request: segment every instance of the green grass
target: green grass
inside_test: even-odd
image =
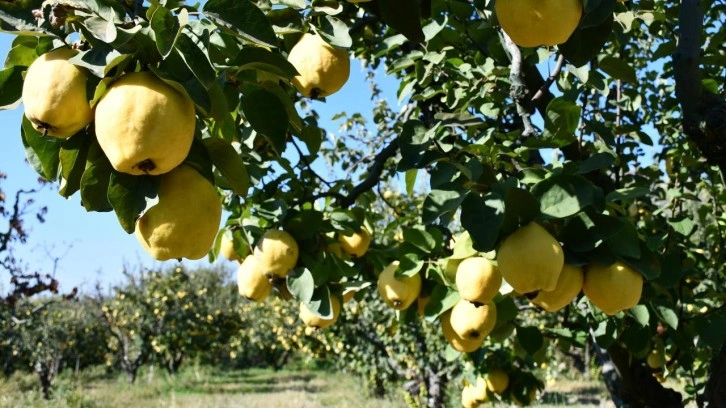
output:
[[[241,371],[216,371],[209,366],[196,370],[190,367],[173,377],[160,370],[142,372],[134,385],[128,383],[125,376],[121,374],[108,375],[98,370],[83,371],[77,376],[65,374],[56,379],[53,399],[49,402],[43,400],[38,389],[36,377],[30,374],[15,374],[9,379],[0,379],[0,407],[53,407],[106,408],[199,407],[206,408],[229,407],[289,407],[304,408],[333,407],[400,408],[405,405],[400,401],[369,398],[360,379],[343,374],[304,370],[297,371],[252,369]]]
[[[208,408],[229,407],[262,408],[275,407],[318,408],[322,407],[403,408],[405,404],[400,393],[389,399],[377,399],[369,397],[363,383],[359,378],[350,375],[319,370],[303,369],[273,371],[268,369],[252,369],[232,371],[218,370],[207,366],[199,368],[188,366],[174,377],[169,376],[161,369],[141,371],[135,384],[129,384],[122,373],[107,374],[101,367],[84,371],[77,376],[65,372],[56,380],[53,399],[49,402],[41,399],[36,376],[26,373],[15,374],[9,379],[0,379],[0,408],[30,407],[129,408],[178,408],[195,407]],[[572,379],[561,379],[548,387],[533,407],[613,407],[603,383],[596,380]],[[452,383],[450,406],[459,408],[458,391]]]

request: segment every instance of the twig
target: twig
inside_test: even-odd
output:
[[[333,187],[330,183],[313,170],[311,164],[307,159],[307,157],[302,151],[293,138],[290,138],[291,142],[298,153],[300,157],[300,159],[306,166],[309,171],[329,188]]]
[[[564,54],[559,54],[555,67],[548,77],[542,85],[531,99],[530,101],[533,103],[535,102],[544,95],[545,91],[547,91],[552,84],[559,75],[564,65]]]

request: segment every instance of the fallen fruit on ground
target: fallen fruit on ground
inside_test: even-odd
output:
[[[481,304],[491,301],[498,292],[502,282],[502,277],[498,270],[486,258],[480,257],[471,257],[462,261],[458,266],[455,277],[456,286],[462,299]]]
[[[566,42],[578,26],[583,11],[582,0],[496,0],[495,5],[495,13],[502,28],[516,44],[523,47],[552,46]]]
[[[494,303],[490,302],[480,305],[461,299],[454,306],[451,310],[451,315],[450,319],[452,328],[456,334],[462,338],[469,340],[483,340],[493,329],[496,323],[496,307]]]
[[[582,288],[584,279],[584,273],[581,267],[565,264],[558,279],[556,287],[553,291],[540,291],[532,302],[549,312],[555,312],[567,306],[580,292]]]
[[[22,91],[22,100],[24,105],[25,115],[37,131],[45,135],[61,138],[68,138],[88,125],[93,119],[93,114],[87,98],[86,84],[87,80],[87,70],[67,61],[78,53],[65,46],[44,54],[37,58],[29,67],[26,73]]]
[[[272,290],[272,285],[269,280],[262,272],[257,263],[256,258],[252,255],[248,255],[240,265],[237,271],[237,276],[238,290],[240,295],[248,299],[256,302],[260,302],[266,299],[270,294]]]
[[[451,310],[449,310],[440,315],[440,321],[443,335],[449,344],[456,350],[463,353],[470,353],[480,348],[484,341],[484,337],[480,337],[475,339],[467,339],[460,336],[453,330],[451,323]]]
[[[293,237],[285,231],[276,229],[272,229],[267,231],[258,241],[254,249],[254,255],[257,259],[261,269],[266,276],[286,277],[290,271],[297,264],[299,253],[299,249],[297,243]]]
[[[397,310],[405,310],[417,299],[421,291],[422,281],[419,272],[412,276],[404,276],[396,279],[395,273],[399,265],[399,261],[394,261],[385,268],[379,276],[377,283],[377,288],[380,295],[387,305]]]
[[[371,242],[371,233],[363,226],[361,230],[350,235],[339,234],[338,239],[341,249],[350,256],[358,258],[362,257],[367,251]]]
[[[288,60],[298,71],[299,75],[291,79],[292,83],[303,96],[315,99],[328,96],[340,90],[347,81],[350,73],[350,64],[347,50],[336,48],[327,43],[318,35],[305,33],[291,50],[288,56]]]
[[[170,171],[184,161],[190,150],[194,137],[196,120],[194,105],[189,97],[163,81],[150,71],[127,73],[112,84],[96,106],[95,117],[95,130],[99,145],[117,171],[134,175],[159,175]]]
[[[617,261],[611,265],[591,264],[585,268],[583,291],[593,305],[609,315],[613,315],[637,305],[641,297],[643,285],[643,278],[641,274],[622,262]]]
[[[299,317],[307,327],[322,329],[326,328],[333,324],[338,318],[340,311],[340,302],[336,296],[331,296],[330,299],[332,310],[332,317],[323,317],[312,311],[308,307],[304,302],[300,303]]]
[[[157,260],[179,259],[183,258],[199,259],[205,256],[211,248],[219,228],[222,211],[222,205],[215,187],[192,167],[184,164],[159,177],[158,203],[148,209],[136,222],[136,237],[148,253]]]
[[[500,368],[494,368],[489,371],[486,380],[487,388],[492,392],[496,394],[501,394],[508,388],[509,384],[509,376],[506,371],[505,371]]]
[[[543,227],[534,221],[518,229],[504,240],[497,252],[498,268],[503,278],[517,292],[521,294],[536,292],[540,290],[551,291],[556,288],[558,278],[564,264],[564,254],[558,241]]]

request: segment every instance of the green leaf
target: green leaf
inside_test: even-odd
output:
[[[472,256],[476,255],[477,251],[473,247],[473,242],[470,235],[468,231],[463,231],[459,236],[455,237],[454,241],[454,245],[450,259],[458,259],[462,260]]]
[[[615,9],[617,2],[612,0],[587,0],[584,8],[584,12],[579,25],[580,29],[592,27],[596,27],[603,23],[608,17],[611,17]]]
[[[577,252],[586,252],[594,249],[622,230],[624,226],[623,222],[617,218],[607,215],[591,212],[582,212],[568,220],[559,237],[568,249]],[[635,245],[639,245],[636,238]]]
[[[691,218],[685,217],[680,217],[676,219],[669,219],[668,222],[675,231],[680,234],[687,237],[691,235],[691,233],[695,230],[696,226]]]
[[[521,225],[525,225],[536,218],[540,215],[540,205],[536,198],[528,191],[517,187],[511,187],[506,189],[504,194],[505,198],[505,216],[502,228],[502,232],[507,233],[512,232]]]
[[[607,246],[615,255],[623,257],[637,258],[641,258],[640,240],[635,225],[628,219],[621,218],[619,220],[622,226],[620,230],[607,239]]]
[[[291,294],[300,302],[307,303],[311,302],[315,288],[314,278],[311,272],[306,268],[300,268],[292,271],[287,277],[287,286]]]
[[[548,178],[536,184],[532,189],[533,195],[539,199],[541,212],[546,215],[557,218],[565,218],[575,214],[588,206],[595,204],[596,198],[595,186],[582,176],[560,174]]]
[[[289,118],[283,102],[279,99],[277,95],[267,90],[257,86],[249,85],[242,88],[243,95],[240,101],[240,105],[246,117],[253,129],[267,138],[277,153],[281,155],[284,151],[287,143],[287,131],[289,123]]]
[[[61,174],[62,177],[59,188],[59,193],[65,197],[69,197],[79,190],[81,185],[81,181],[85,168],[89,149],[92,138],[84,132],[75,135],[63,141],[59,154]]]
[[[575,141],[575,133],[579,124],[581,113],[581,108],[577,104],[562,97],[559,97],[552,100],[547,107],[545,121],[545,130],[543,134],[543,139],[552,146],[564,146]]]
[[[461,224],[464,229],[468,231],[473,241],[473,247],[477,250],[483,252],[491,251],[494,247],[498,237],[500,228],[504,221],[505,215],[505,204],[503,199],[498,194],[490,193],[483,196],[475,194],[469,194],[461,205]]]
[[[403,234],[404,242],[408,243],[420,249],[426,253],[432,252],[436,246],[436,242],[431,234],[426,231],[419,229],[411,228],[413,229],[404,229]]]
[[[351,47],[353,43],[349,33],[349,28],[343,21],[330,15],[326,15],[321,19],[319,20],[321,24],[317,31],[318,34],[325,39],[325,41],[336,47],[347,48]]]
[[[615,319],[607,319],[600,322],[596,328],[593,333],[595,337],[597,343],[600,347],[607,348],[611,346],[617,339],[618,335],[617,324]]]
[[[612,12],[598,25],[594,27],[581,28],[575,31],[570,37],[567,42],[558,46],[559,49],[568,61],[576,67],[580,67],[586,64],[596,57],[605,44],[612,31],[613,20]]]
[[[155,35],[157,49],[162,57],[165,58],[170,54],[179,35],[181,28],[178,18],[172,14],[170,10],[165,7],[159,6],[153,11],[149,24]]]
[[[329,288],[326,286],[321,286],[314,290],[311,300],[305,303],[311,312],[325,319],[329,319],[333,317],[333,313],[331,301],[330,299],[331,295]]]
[[[111,174],[108,190],[108,201],[112,205],[121,226],[129,235],[135,231],[135,224],[140,215],[147,207],[147,203],[157,196],[157,180],[150,176],[135,176],[123,173],[113,172]]]
[[[638,84],[635,68],[628,62],[622,59],[608,56],[604,58],[599,62],[598,67],[612,78],[617,79],[634,84]]]
[[[61,146],[61,140],[53,137],[45,137],[35,129],[27,117],[23,116],[21,127],[21,137],[25,150],[27,160],[33,167],[45,180],[53,182],[57,179],[59,166],[60,162],[59,157],[59,153]]]
[[[0,1],[0,31],[11,33],[17,35],[32,35],[34,36],[51,34],[53,30],[48,23],[44,21],[43,24],[39,24],[33,13],[33,10],[42,8],[43,0],[17,0],[13,1]]]
[[[203,12],[206,16],[221,28],[230,32],[235,35],[247,40],[269,47],[277,47],[277,39],[274,31],[271,25],[266,18],[264,13],[253,3],[247,0],[211,0],[204,4]]]
[[[387,25],[403,34],[409,40],[413,42],[421,43],[425,41],[425,36],[421,24],[421,3],[417,0],[398,0],[395,2],[385,1],[377,2],[380,12],[381,17]]]
[[[407,253],[399,258],[399,265],[395,273],[396,278],[408,277],[412,277],[420,272],[424,265],[424,261],[420,259],[418,255],[414,253]]]
[[[297,239],[310,239],[316,237],[323,224],[323,214],[317,210],[307,209],[298,212],[293,216],[289,218],[285,225],[285,229],[293,235]]]
[[[663,322],[667,325],[674,330],[678,329],[679,318],[677,312],[673,306],[669,305],[661,304],[657,304],[653,303],[652,306],[659,321]]]
[[[533,355],[543,347],[544,343],[544,338],[538,327],[528,326],[524,326],[522,327],[517,327],[516,332],[516,337],[518,342],[525,350],[529,355]]]
[[[250,186],[250,181],[245,164],[238,153],[230,143],[220,138],[205,138],[202,141],[212,161],[235,194],[246,197]]]
[[[95,76],[99,78],[103,78],[115,67],[127,61],[131,60],[134,56],[127,54],[122,54],[113,48],[106,46],[98,46],[86,51],[80,52],[68,61],[74,64],[86,68]]]
[[[700,316],[694,320],[699,336],[697,347],[709,346],[714,349],[721,347],[726,340],[726,317],[718,314],[711,314],[707,316]]]
[[[409,196],[413,194],[418,173],[419,169],[410,169],[405,172],[405,178],[406,192]]]
[[[641,327],[648,327],[650,319],[650,314],[647,307],[644,305],[637,305],[628,310],[628,314],[630,314]]]
[[[606,201],[611,202],[621,200],[627,200],[645,196],[650,193],[648,187],[630,187],[628,188],[624,188],[613,191],[607,194]]]
[[[452,288],[442,285],[436,285],[431,292],[428,303],[426,305],[424,312],[427,321],[433,322],[442,314],[453,307],[460,299],[459,292]]]
[[[22,73],[25,68],[18,66],[14,66],[0,71],[0,110],[8,109],[12,109],[19,104],[22,95],[23,81]]]
[[[239,70],[251,70],[251,69],[264,71],[285,78],[291,78],[297,75],[298,73],[294,66],[284,57],[280,54],[261,47],[248,46],[243,48],[235,58],[231,64]]]
[[[579,163],[577,174],[585,174],[594,171],[608,168],[614,164],[616,160],[612,154],[603,152],[599,152],[592,155],[586,159]]]
[[[443,190],[433,189],[426,197],[423,204],[422,221],[424,224],[428,224],[432,223],[443,214],[454,211],[459,207],[466,197],[466,193],[459,191]]]
[[[519,310],[512,296],[496,296],[495,299],[496,308],[497,322],[507,322],[515,320],[519,312]]]
[[[82,175],[80,184],[81,198],[81,203],[87,211],[94,211],[103,212],[112,211],[113,208],[108,199],[107,193],[113,168],[98,144],[95,138],[91,138],[91,144],[88,151],[86,167]]]
[[[184,29],[178,37],[174,45],[174,47],[183,60],[186,65],[206,90],[210,89],[216,80],[216,73],[207,55],[208,51],[205,44],[205,39],[201,38],[189,29]],[[206,38],[206,43],[208,43],[209,38]]]
[[[648,280],[653,280],[658,278],[661,273],[661,264],[659,259],[653,251],[643,242],[639,242],[640,246],[640,258],[622,256],[621,259],[643,275]]]
[[[432,142],[432,138],[426,127],[423,123],[417,120],[409,120],[403,124],[403,128],[399,137],[399,145],[401,152],[402,160],[412,167],[418,167],[422,165],[425,154]]]

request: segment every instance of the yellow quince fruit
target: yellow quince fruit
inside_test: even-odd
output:
[[[649,367],[653,369],[658,369],[662,368],[665,364],[665,359],[663,353],[657,348],[653,348],[646,358],[646,362]]]
[[[270,294],[272,290],[272,285],[267,277],[263,273],[258,264],[256,258],[252,255],[248,255],[240,265],[237,271],[237,281],[239,294],[244,297],[255,302],[260,302],[266,299]]]
[[[351,235],[338,234],[338,241],[342,250],[347,254],[353,257],[362,257],[367,251],[370,245],[372,237],[369,231],[363,226],[359,232],[355,232]]]
[[[558,279],[556,287],[553,291],[547,291],[541,290],[532,301],[534,303],[549,312],[555,312],[560,310],[569,304],[580,292],[582,288],[584,280],[584,272],[581,267],[565,264]]]
[[[486,381],[487,387],[492,393],[498,394],[502,394],[506,390],[509,385],[509,376],[505,371],[500,368],[494,368],[489,371]]]
[[[229,231],[225,231],[222,235],[220,245],[219,254],[225,258],[232,261],[242,261],[240,256],[235,249],[235,244],[234,239],[233,232]]]
[[[540,290],[551,291],[556,288],[558,278],[564,264],[564,254],[559,242],[544,228],[535,222],[530,223],[518,229],[504,240],[497,253],[498,268],[502,276],[512,287],[515,291],[521,294],[536,292]]]
[[[454,306],[451,310],[450,323],[452,328],[456,334],[462,338],[469,340],[479,340],[483,341],[493,329],[496,323],[496,307],[494,303],[490,302],[480,305],[461,299]]]
[[[585,269],[583,291],[593,305],[609,315],[614,315],[623,310],[628,309],[638,304],[642,293],[643,283],[643,278],[641,274],[622,262],[617,261],[611,265],[590,264]]]
[[[399,261],[393,261],[380,273],[377,283],[377,290],[384,301],[388,306],[398,310],[405,310],[417,299],[421,291],[422,281],[419,272],[412,276],[396,278],[395,273],[399,265]]]
[[[88,125],[93,119],[93,113],[87,98],[86,86],[87,80],[87,69],[71,64],[68,60],[77,54],[76,50],[64,47],[53,50],[38,57],[29,67],[26,73],[22,91],[22,99],[25,111],[25,115],[37,131],[49,136],[60,138],[68,138]]]
[[[516,44],[523,47],[534,47],[542,45],[551,46],[566,42],[578,26],[583,10],[582,0],[496,0],[495,5],[495,11],[497,18],[503,29]]]
[[[272,229],[267,231],[257,242],[253,252],[264,274],[269,277],[275,276],[283,278],[287,276],[292,269],[296,266],[299,254],[299,248],[297,243],[293,237],[285,231],[276,229]]]
[[[340,90],[347,81],[350,73],[350,64],[348,54],[346,50],[336,48],[326,42],[318,35],[305,33],[293,47],[288,56],[288,60],[300,74],[291,79],[292,83],[303,96],[315,99],[328,96]]]
[[[484,337],[472,338],[465,338],[456,333],[452,327],[451,318],[452,311],[448,310],[440,316],[440,321],[443,334],[449,344],[457,351],[465,353],[470,353],[480,348],[484,341]]]
[[[150,71],[127,73],[111,84],[107,91],[96,105],[95,118],[95,130],[99,145],[117,171],[134,175],[159,175],[170,171],[183,162],[189,153],[194,137],[196,123],[194,106],[190,98],[166,83]]]
[[[192,167],[184,164],[159,177],[158,203],[151,207],[137,219],[135,234],[139,242],[150,255],[160,261],[185,258],[192,259],[199,259],[205,256],[212,246],[221,221],[222,205],[216,189],[212,184]]]
[[[475,408],[489,401],[489,398],[487,392],[487,388],[485,380],[481,376],[477,376],[476,383],[465,385],[462,390],[462,406],[465,408]]]
[[[332,316],[325,318],[310,310],[304,302],[300,302],[299,317],[307,327],[322,329],[326,328],[333,324],[338,318],[340,311],[340,302],[337,296],[331,296],[330,300],[332,308]]]
[[[456,286],[462,299],[472,302],[482,304],[490,302],[498,292],[502,282],[502,278],[499,270],[485,258],[481,257],[470,257],[462,261],[459,265],[456,271],[455,280]]]

